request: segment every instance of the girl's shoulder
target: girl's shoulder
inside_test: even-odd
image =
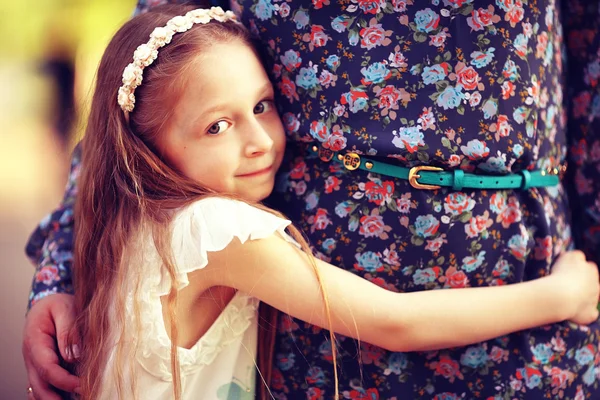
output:
[[[265,234],[272,234],[271,228],[284,229],[292,222],[269,211],[269,209],[260,205],[253,205],[243,201],[229,198],[212,196],[201,199],[194,202],[178,211],[173,221],[174,229],[187,229],[189,224],[206,229],[210,232],[217,233],[231,232],[236,233],[244,233],[252,235],[260,235],[260,231],[264,228],[269,228]]]
[[[181,209],[175,216],[172,223],[172,249],[178,265],[184,270],[201,268],[206,265],[208,252],[217,252],[225,249],[235,237],[242,243],[250,240],[263,239],[275,234],[287,237],[285,230],[290,224],[289,220],[280,217],[268,211],[238,200],[219,197],[209,197],[197,201]]]

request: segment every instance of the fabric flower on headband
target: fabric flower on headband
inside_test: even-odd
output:
[[[197,9],[189,12],[182,16],[177,16],[168,21],[164,27],[156,27],[151,34],[148,42],[139,46],[135,51],[133,57],[133,62],[127,65],[123,72],[122,79],[123,84],[118,90],[117,100],[122,110],[126,113],[133,111],[135,104],[134,90],[141,85],[143,78],[143,70],[154,62],[158,56],[158,50],[171,42],[173,36],[177,33],[183,33],[190,29],[196,24],[206,24],[213,20],[220,22],[232,21],[238,23],[237,19],[234,13],[230,11],[225,11],[220,7],[212,7],[209,9]]]

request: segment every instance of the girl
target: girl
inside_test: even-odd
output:
[[[596,301],[599,293],[597,268],[579,253],[568,253],[557,262],[551,275],[531,282],[491,288],[394,293],[313,257],[298,231],[282,215],[259,204],[272,192],[277,169],[282,161],[285,142],[283,126],[273,104],[273,89],[246,30],[222,9],[194,10],[187,7],[163,7],[130,20],[113,38],[102,59],[83,147],[85,161],[76,212],[75,284],[78,313],[76,331],[83,343],[80,362],[83,399],[144,398],[251,398],[254,392],[256,347],[260,337],[259,377],[268,382],[272,338],[269,333],[274,314],[266,309],[259,334],[258,301],[308,322],[395,351],[427,350],[463,345],[521,330],[568,319],[583,325],[597,319]],[[332,332],[330,349],[322,349],[324,356],[337,360]],[[337,383],[337,369],[330,372]]]

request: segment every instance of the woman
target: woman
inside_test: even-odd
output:
[[[275,83],[281,92],[279,104],[291,140],[287,171],[281,174],[280,194],[270,202],[300,226],[323,258],[387,288],[400,291],[491,285],[527,280],[546,274],[555,257],[573,244],[572,227],[583,248],[594,248],[595,199],[593,130],[585,130],[599,112],[593,94],[600,71],[596,58],[597,19],[584,17],[597,14],[597,9],[570,1],[565,10],[553,1],[525,4],[518,0],[495,1],[435,0],[430,3],[403,1],[356,1],[343,4],[316,0],[311,3],[257,1],[239,1],[232,7],[249,27],[260,35]],[[585,330],[563,324],[525,332],[468,347],[428,353],[392,353],[348,339],[340,340],[341,389],[345,398],[538,398],[559,396],[568,399],[597,397],[598,326]],[[331,360],[324,332],[283,316],[279,322],[271,388],[276,398],[319,398],[332,387]],[[568,38],[577,79],[568,139],[563,105],[566,65],[561,57],[564,21],[575,28]],[[575,183],[570,200],[578,213],[571,218],[563,185],[528,189],[531,180],[564,172],[567,146],[572,143],[567,181]],[[511,174],[524,191],[495,184],[497,174]],[[478,174],[485,189],[473,189],[458,171]],[[412,168],[422,166],[442,168],[448,175]],[[371,173],[368,164],[375,171],[396,171],[395,176]],[[439,176],[446,186],[430,189]],[[57,277],[46,268],[37,277]],[[340,163],[332,152],[339,152],[346,164]],[[406,167],[399,174],[394,166]]]

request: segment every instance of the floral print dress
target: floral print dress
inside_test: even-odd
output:
[[[598,255],[600,207],[599,188],[600,142],[598,136],[600,109],[600,46],[598,1],[456,0],[311,0],[237,0],[230,6],[262,40],[268,70],[279,93],[279,106],[289,138],[288,153],[271,203],[290,217],[307,235],[319,257],[390,290],[403,292],[510,284],[545,276],[558,254],[577,245],[593,257]],[[395,353],[347,338],[339,338],[340,391],[344,399],[596,399],[600,398],[600,323],[585,327],[562,323],[521,332],[465,347],[429,352]],[[307,147],[315,145],[335,151],[352,151],[402,166],[428,165],[490,175],[540,169],[561,169],[569,161],[568,172],[560,186],[527,190],[416,190],[405,180],[346,168],[307,153]],[[328,332],[283,315],[279,322],[271,390],[276,399],[325,399],[333,397],[333,367]],[[31,300],[36,300],[50,291],[70,291],[70,194],[64,208],[51,215],[33,236],[28,251],[39,267]],[[167,1],[139,1],[140,11]]]

